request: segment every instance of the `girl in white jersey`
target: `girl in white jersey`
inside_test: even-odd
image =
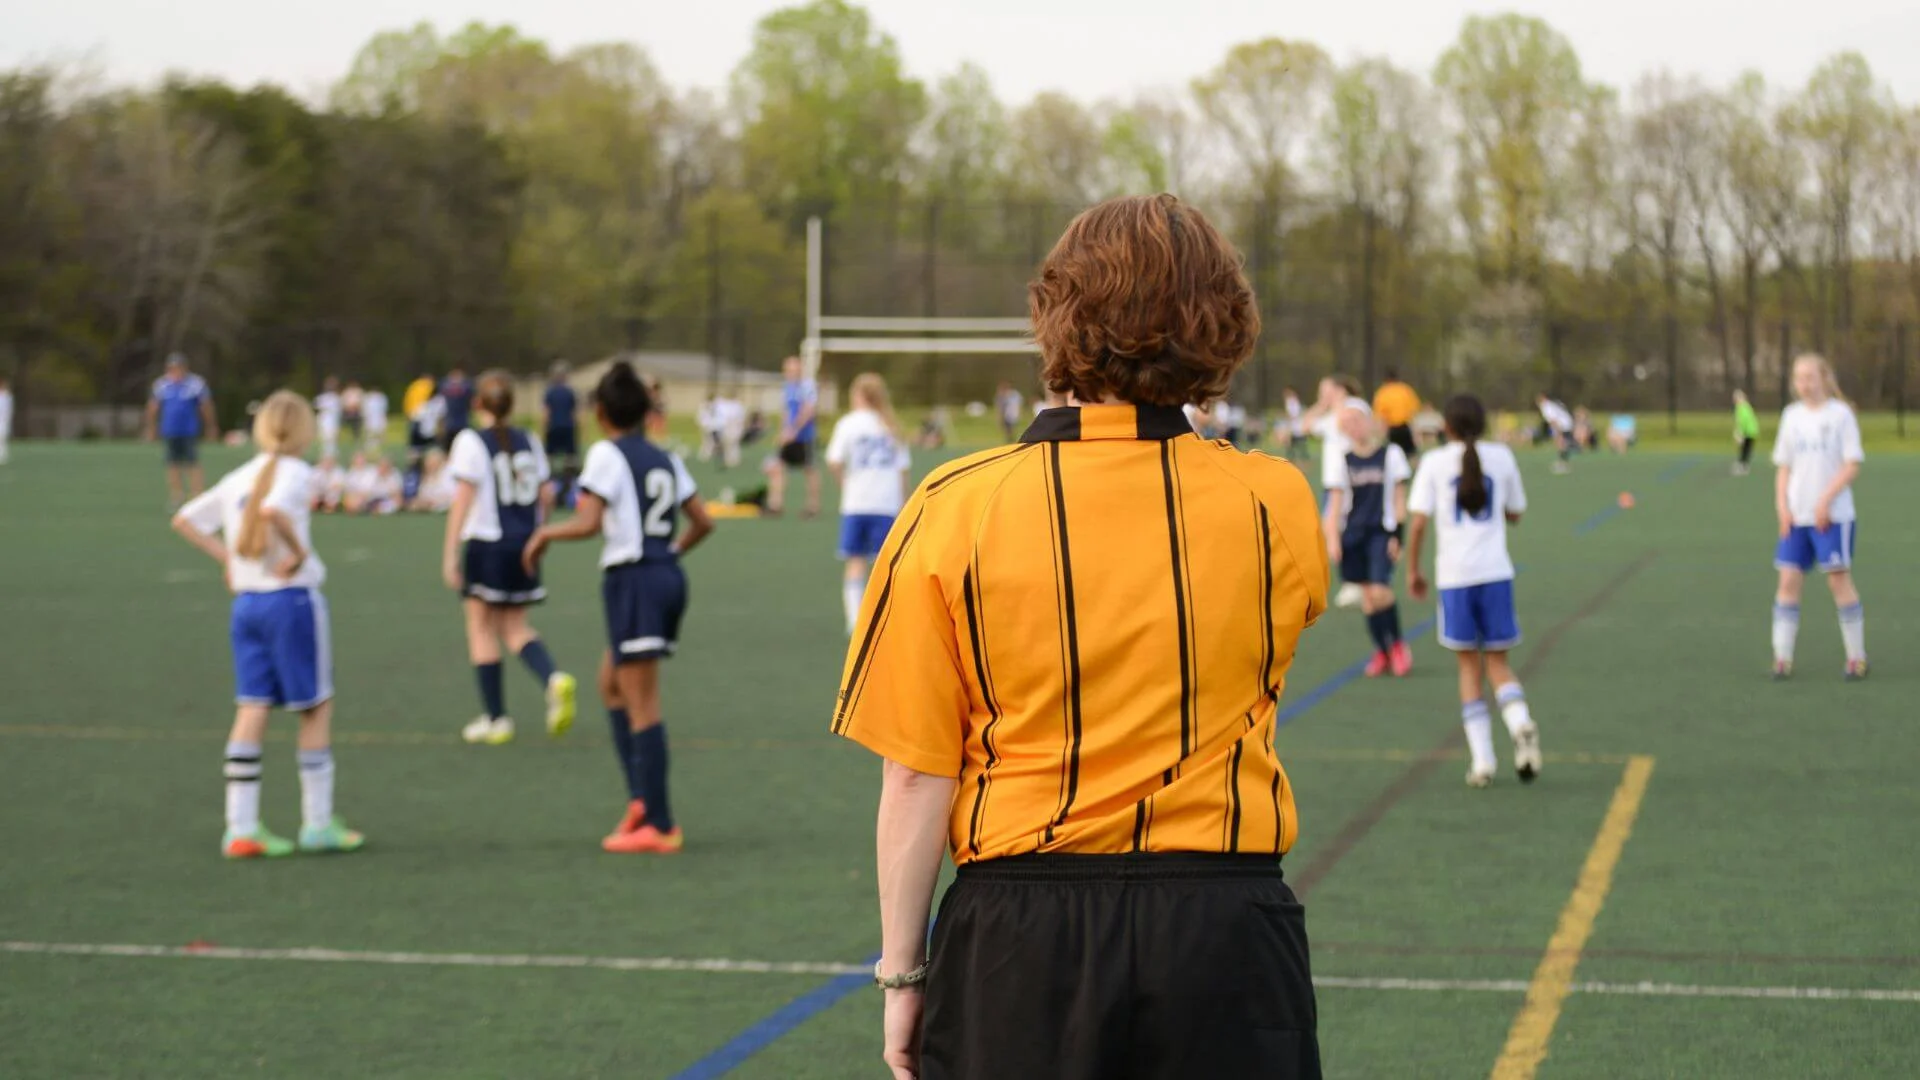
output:
[[[323,380],[322,390],[315,398],[312,406],[317,414],[318,433],[324,457],[337,457],[339,450],[339,436],[342,424],[343,402],[337,378],[330,376]]]
[[[173,520],[174,530],[223,566],[228,587],[234,594],[230,631],[237,685],[237,709],[225,757],[227,828],[221,845],[224,856],[235,859],[284,856],[295,851],[295,844],[272,834],[259,820],[262,742],[271,707],[299,712],[298,758],[303,814],[298,850],[317,852],[356,851],[365,841],[333,814],[334,762],[329,748],[333,685],[327,606],[319,591],[326,569],[312,549],[309,532],[311,470],[300,457],[315,437],[314,413],[304,398],[284,390],[271,395],[256,414],[252,434],[261,453],[182,508]]]
[[[1429,584],[1421,569],[1422,550],[1429,527],[1436,533],[1435,577],[1439,592],[1439,641],[1457,655],[1462,719],[1473,760],[1466,779],[1472,787],[1487,787],[1497,770],[1488,705],[1483,696],[1483,678],[1494,685],[1497,705],[1513,740],[1515,769],[1522,782],[1534,780],[1542,766],[1539,737],[1521,686],[1509,662],[1508,653],[1521,639],[1512,593],[1515,569],[1507,549],[1506,530],[1526,510],[1526,497],[1516,459],[1507,446],[1482,440],[1486,425],[1485,408],[1477,398],[1463,394],[1447,402],[1444,412],[1448,446],[1423,456],[1413,479],[1407,508],[1411,516],[1408,556],[1410,593],[1419,600],[1426,597]]]
[[[559,669],[528,618],[528,608],[543,601],[547,593],[539,577],[521,565],[524,547],[552,510],[554,494],[548,460],[537,436],[511,425],[515,398],[512,377],[502,370],[482,374],[476,384],[476,406],[489,422],[485,429],[466,428],[454,436],[446,468],[455,485],[443,536],[442,581],[462,597],[468,650],[484,710],[461,733],[469,744],[504,745],[515,737],[514,721],[506,713],[502,645],[519,657],[546,695],[546,730],[552,738],[565,734],[575,719],[577,683],[573,676]]]
[[[1861,600],[1851,573],[1856,527],[1851,483],[1857,478],[1864,454],[1857,417],[1839,392],[1832,368],[1822,356],[1804,355],[1795,360],[1792,380],[1798,401],[1784,409],[1773,455],[1776,471],[1775,498],[1779,537],[1775,562],[1779,575],[1773,612],[1774,679],[1785,679],[1791,674],[1805,573],[1817,566],[1824,572],[1836,604],[1846,656],[1845,678],[1850,681],[1866,678],[1868,671]]]
[[[904,503],[911,454],[901,435],[884,380],[875,373],[863,373],[851,385],[852,410],[837,422],[824,457],[840,486],[842,517],[838,556],[844,561],[843,602],[847,631],[851,635],[863,601],[872,564]]]

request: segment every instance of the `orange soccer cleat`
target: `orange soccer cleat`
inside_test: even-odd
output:
[[[644,824],[632,831],[607,837],[602,844],[604,850],[610,853],[627,854],[677,854],[682,850],[684,842],[682,831],[677,827],[665,832],[651,825]]]

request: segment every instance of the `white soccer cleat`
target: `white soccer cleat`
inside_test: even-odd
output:
[[[1517,776],[1524,783],[1530,783],[1539,775],[1542,765],[1542,756],[1539,743],[1539,733],[1536,725],[1529,724],[1514,735],[1514,762]]]
[[[1495,768],[1490,765],[1483,768],[1477,765],[1469,768],[1465,778],[1468,786],[1477,789],[1489,787],[1492,783],[1495,775]]]
[[[1363,589],[1358,584],[1348,583],[1343,585],[1337,593],[1335,599],[1335,606],[1339,608],[1356,608],[1362,605],[1364,594]]]
[[[470,744],[501,745],[511,742],[514,737],[514,723],[509,717],[492,718],[481,716],[476,718],[462,729],[462,738]]]

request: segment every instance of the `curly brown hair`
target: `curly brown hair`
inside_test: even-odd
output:
[[[1199,211],[1169,194],[1111,199],[1080,214],[1067,228],[1028,287],[1033,333],[1043,356],[1042,380],[1049,389],[1088,402],[1110,399],[1145,405],[1203,404],[1224,395],[1233,374],[1250,356],[1262,324],[1239,254]]]

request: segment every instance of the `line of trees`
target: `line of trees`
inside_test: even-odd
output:
[[[1833,355],[1851,392],[1876,405],[1903,397],[1920,314],[1920,108],[1898,102],[1857,53],[1834,55],[1801,87],[1775,87],[1751,73],[1726,86],[1654,71],[1623,92],[1590,80],[1569,40],[1536,17],[1471,17],[1429,73],[1366,57],[1342,64],[1311,43],[1270,38],[1239,45],[1186,86],[1089,104],[1054,92],[1009,105],[974,64],[924,81],[905,70],[894,41],[848,0],[816,0],[767,15],[724,92],[668,86],[640,46],[615,42],[559,52],[509,26],[419,27],[375,36],[321,103],[279,89],[176,79],[151,89],[104,89],[47,67],[0,72],[0,362],[29,402],[132,401],[167,351],[186,350],[233,399],[331,371],[387,380],[455,364],[521,367],[637,346],[683,348],[772,365],[800,336],[805,219],[829,221],[829,306],[855,314],[1010,314],[1022,311],[1024,279],[1069,213],[1106,195],[1170,188],[1206,207],[1245,251],[1270,327],[1245,393],[1271,401],[1280,384],[1339,367],[1370,377],[1393,365],[1435,384],[1496,384],[1516,399],[1542,387],[1619,406],[1713,400],[1736,386],[1770,397],[1789,351],[1813,347]],[[970,392],[1006,370],[983,362],[976,376],[933,376],[927,395]],[[889,362],[910,384],[928,365],[902,357]]]

